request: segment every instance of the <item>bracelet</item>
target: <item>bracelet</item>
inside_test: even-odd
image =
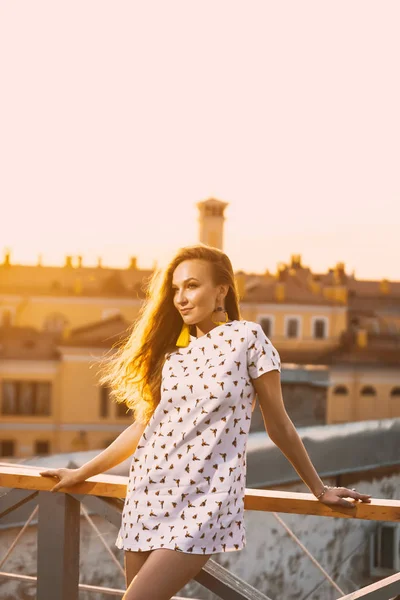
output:
[[[325,492],[331,489],[339,489],[339,487],[337,486],[332,486],[324,485],[323,489],[324,490],[317,495],[314,496],[319,500],[324,494],[325,494]]]
[[[323,488],[322,492],[321,492],[317,495],[314,496],[317,498],[318,501],[325,493],[325,492],[329,490],[330,488],[330,486],[324,485]]]

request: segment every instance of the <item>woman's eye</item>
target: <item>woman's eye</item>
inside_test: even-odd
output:
[[[198,286],[196,284],[192,283],[188,285],[189,288],[192,287],[196,288]]]

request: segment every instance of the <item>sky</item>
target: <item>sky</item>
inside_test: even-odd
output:
[[[0,9],[0,255],[9,247],[13,263],[35,264],[40,253],[44,264],[63,264],[65,255],[83,255],[83,265],[95,265],[100,255],[105,266],[125,267],[133,255],[142,269],[163,264],[177,247],[198,242],[197,202],[213,196],[227,203],[224,247],[236,270],[275,272],[278,263],[290,261],[291,254],[301,254],[303,263],[316,272],[324,272],[340,261],[360,279],[400,279],[400,77],[399,0],[339,0],[335,2],[302,0],[211,0],[107,1],[1,0]]]

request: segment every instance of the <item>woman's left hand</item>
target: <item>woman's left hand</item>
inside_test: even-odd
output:
[[[352,498],[357,501],[366,502],[371,502],[371,495],[366,494],[362,494],[358,492],[354,489],[350,489],[343,487],[329,487],[318,501],[328,505],[337,505],[342,506],[348,508],[354,508],[358,502],[351,502],[344,499],[345,498]]]

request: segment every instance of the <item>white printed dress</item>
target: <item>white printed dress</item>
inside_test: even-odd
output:
[[[246,544],[244,521],[244,498],[246,478],[246,448],[255,392],[251,380],[274,368],[280,371],[280,356],[258,323],[242,320],[236,320],[216,327],[198,338],[192,337],[189,345],[167,355],[162,372],[161,399],[142,434],[132,458],[121,526],[115,544],[120,549],[139,551],[166,548],[189,553],[204,554],[241,550]]]

